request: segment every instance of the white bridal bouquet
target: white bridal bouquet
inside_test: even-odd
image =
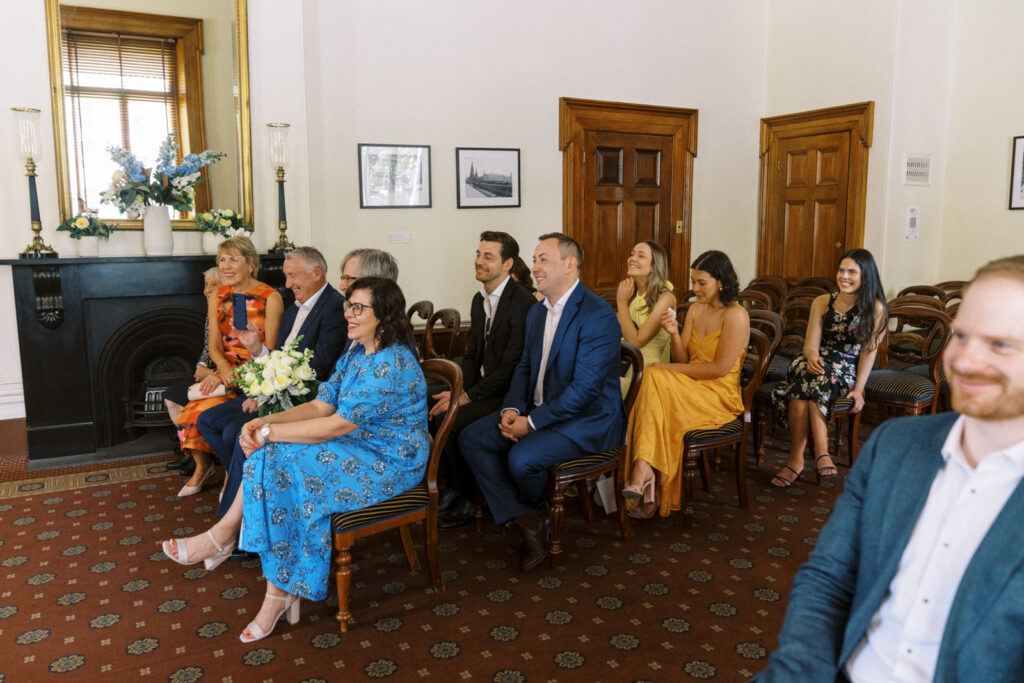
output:
[[[318,383],[309,363],[314,354],[312,348],[300,352],[296,348],[301,336],[283,348],[271,351],[267,356],[252,360],[233,371],[232,376],[246,396],[256,400],[259,406],[258,415],[262,417],[269,414],[280,412],[315,398]]]

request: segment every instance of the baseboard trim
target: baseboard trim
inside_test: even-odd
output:
[[[16,418],[12,419],[0,420],[0,457],[28,457],[27,423],[25,418]]]

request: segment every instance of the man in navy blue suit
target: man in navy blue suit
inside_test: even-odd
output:
[[[516,367],[501,410],[485,416],[462,431],[458,440],[459,449],[474,473],[497,524],[514,519],[522,531],[524,543],[520,559],[521,571],[530,571],[547,556],[543,501],[550,467],[589,452],[598,452],[619,446],[623,442],[625,419],[619,379],[620,331],[615,313],[604,300],[584,287],[579,278],[584,256],[578,242],[560,232],[542,235],[534,255],[533,275],[544,298],[543,306],[532,306],[527,316],[522,357]]]
[[[295,305],[289,306],[281,317],[276,349],[298,338],[298,350],[310,348],[315,352],[310,364],[320,382],[329,378],[339,357],[348,344],[347,327],[343,312],[343,296],[326,281],[327,263],[320,251],[312,247],[300,247],[286,253],[282,268],[286,277],[286,286],[295,294]],[[227,472],[227,481],[218,514],[222,515],[230,507],[239,483],[244,456],[237,446],[239,432],[243,424],[252,418],[256,408],[256,402],[242,395],[232,400],[204,411],[198,419],[198,429],[214,450]],[[239,336],[255,358],[267,353],[255,331],[239,331]]]

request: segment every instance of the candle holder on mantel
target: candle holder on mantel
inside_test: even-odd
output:
[[[19,143],[18,148],[19,158],[26,158],[26,174],[28,178],[31,222],[31,228],[34,235],[32,241],[18,257],[23,259],[56,258],[58,253],[41,239],[41,226],[36,183],[36,160],[41,159],[41,149],[39,131],[39,109],[27,107],[12,107],[18,130]]]
[[[276,172],[276,178],[278,185],[279,219],[278,229],[279,235],[277,242],[269,251],[273,253],[287,251],[295,248],[294,244],[287,239],[286,232],[287,226],[284,184],[285,180],[285,170],[287,166],[287,140],[290,123],[268,123],[267,128],[269,143],[269,154],[271,166]]]

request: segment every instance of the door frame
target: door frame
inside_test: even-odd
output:
[[[770,266],[776,259],[778,246],[769,233],[770,223],[778,213],[779,191],[777,180],[779,167],[782,161],[779,157],[779,142],[784,139],[839,132],[849,132],[851,139],[846,211],[845,242],[846,250],[863,246],[868,162],[868,150],[872,145],[874,101],[869,101],[837,107],[821,109],[760,119],[760,157],[761,163],[757,259],[757,275],[771,275]]]
[[[621,133],[663,135],[672,137],[671,181],[670,220],[670,272],[679,288],[688,282],[688,271],[691,229],[693,161],[697,154],[697,110],[660,106],[560,97],[559,102],[559,148],[563,153],[563,232],[574,238],[582,231],[583,203],[583,136],[586,129]]]

